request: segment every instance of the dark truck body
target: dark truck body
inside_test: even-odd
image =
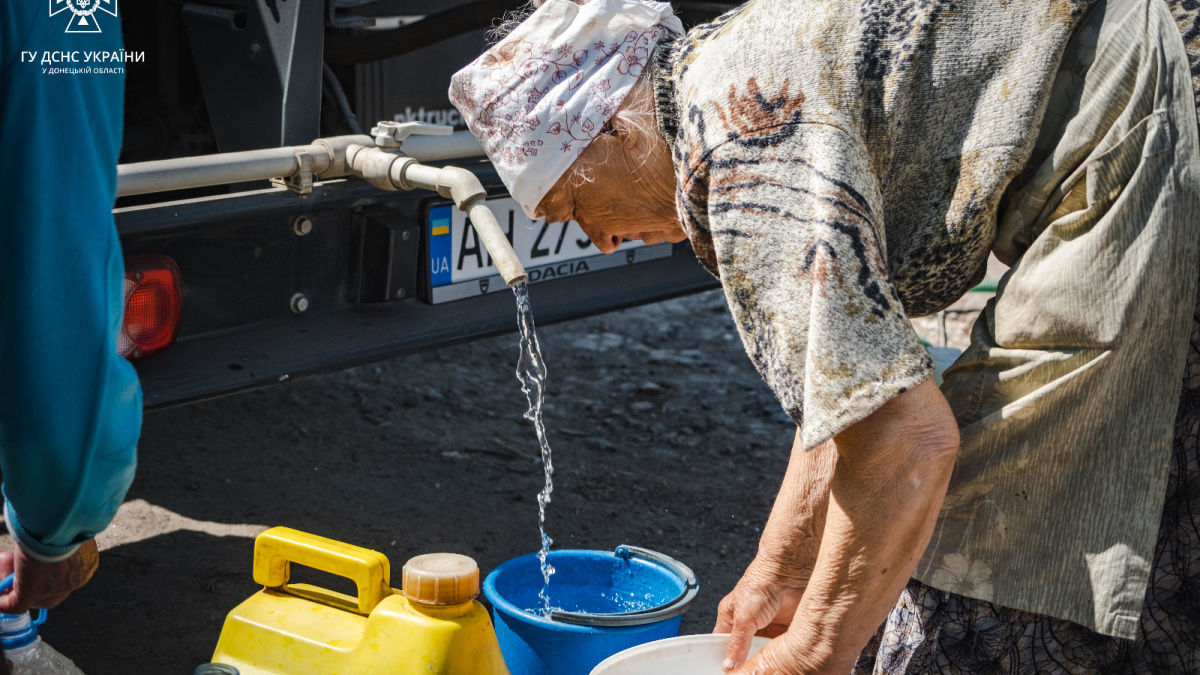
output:
[[[429,211],[450,202],[431,192],[385,192],[354,178],[318,183],[306,195],[263,182],[121,198],[114,212],[125,255],[163,254],[178,263],[184,303],[178,340],[166,353],[137,362],[148,410],[184,404],[417,351],[515,331],[515,308],[511,294],[495,286],[474,297],[431,305]],[[381,119],[462,125],[445,97],[450,75],[485,48],[483,25],[521,2],[489,0],[254,0],[201,3],[126,0],[121,5],[126,51],[146,51],[145,63],[127,63],[126,124],[122,164],[216,153],[306,144],[317,138],[351,133],[321,62],[329,62],[365,129]],[[563,321],[717,287],[684,242],[644,263],[632,252],[619,252],[612,268],[585,272],[569,265],[530,266],[532,307],[540,324]],[[485,158],[446,161],[475,172],[493,198],[507,194]],[[676,3],[687,23],[709,18],[736,3]],[[541,225],[538,242],[564,238],[557,225]],[[364,29],[372,20],[379,26],[412,22],[389,31]],[[306,311],[295,312],[297,293],[305,298]]]

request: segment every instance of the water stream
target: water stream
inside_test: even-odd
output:
[[[545,507],[550,503],[553,490],[553,465],[542,414],[546,377],[546,368],[540,349],[529,301],[527,284],[523,282],[513,287],[516,298],[520,336],[520,354],[516,374],[528,402],[528,410],[523,417],[533,423],[539,444],[544,471],[545,483],[538,496],[540,541],[539,557],[544,584],[538,595],[543,604],[541,611],[543,615],[549,616],[551,609],[549,590],[550,577],[556,572],[546,559],[553,541],[547,534],[545,528]]]

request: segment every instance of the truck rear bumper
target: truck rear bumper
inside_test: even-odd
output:
[[[516,330],[515,305],[507,291],[436,305],[428,304],[426,211],[446,201],[430,193],[383,192],[355,179],[318,184],[308,196],[277,189],[115,210],[125,256],[154,253],[170,256],[179,266],[183,295],[183,315],[178,342],[164,354],[137,363],[147,410],[159,409],[286,382],[408,353],[511,332]],[[719,284],[700,267],[686,242],[675,246],[670,257],[532,284],[530,293],[537,321],[542,324],[573,319],[714,288]],[[363,284],[380,277],[377,272],[362,273],[371,256],[363,256],[363,214],[384,213],[398,228],[419,233],[410,255],[388,255],[388,294],[393,292],[396,275],[415,280],[416,292],[390,301],[364,302]],[[503,189],[489,165],[481,164],[474,169],[492,195],[503,196]],[[291,301],[300,292],[306,297],[307,310],[297,314]],[[301,236],[294,226],[299,216],[311,220],[311,228]]]

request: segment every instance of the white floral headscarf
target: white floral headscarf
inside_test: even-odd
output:
[[[449,96],[495,166],[506,187],[532,219],[541,200],[618,109],[647,64],[655,45],[669,33],[682,34],[683,27],[668,3],[643,0],[592,0],[581,5],[569,0],[548,0],[505,38],[452,77]]]

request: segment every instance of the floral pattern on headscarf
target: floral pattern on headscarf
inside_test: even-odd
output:
[[[581,5],[565,0],[549,0],[507,37],[453,76],[449,96],[499,172],[501,178],[529,216],[534,217],[539,201],[615,114],[647,64],[656,44],[671,32],[682,32],[682,26],[667,3],[632,0],[595,0]]]

